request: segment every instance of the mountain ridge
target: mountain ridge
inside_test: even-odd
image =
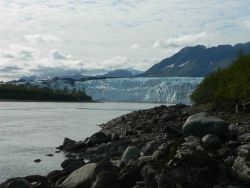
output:
[[[203,77],[213,72],[218,69],[227,67],[233,63],[236,59],[241,49],[245,53],[250,53],[250,42],[246,43],[241,43],[233,45],[220,45],[211,47],[207,47],[203,45],[189,46],[183,48],[178,52],[172,56],[164,59],[158,63],[154,65],[142,74],[139,76],[152,77]]]

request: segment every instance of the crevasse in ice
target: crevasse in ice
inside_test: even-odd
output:
[[[100,101],[130,102],[147,102],[168,103],[172,104],[181,103],[188,104],[191,102],[189,97],[192,92],[197,86],[201,82],[202,78],[167,78],[118,78],[114,79],[94,80],[89,81],[85,82],[76,82],[74,87],[78,90],[85,90],[86,94],[90,96],[95,100]]]
[[[55,80],[35,82],[31,82],[28,84],[34,85],[45,88],[57,89],[64,90],[65,88],[69,91],[75,90],[76,91],[80,90],[84,90],[87,95],[91,96],[93,100],[98,101],[125,102],[137,102],[164,103],[175,104],[177,103],[190,104],[191,102],[189,97],[192,92],[202,80],[204,78],[184,77],[170,77],[148,78],[140,77],[142,78],[120,78],[104,79],[84,81],[69,82],[64,80]]]

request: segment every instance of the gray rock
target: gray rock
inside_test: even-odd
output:
[[[185,135],[192,135],[197,136],[201,138],[206,135],[209,134],[213,134],[219,136],[224,136],[227,134],[228,128],[227,130],[228,124],[228,123],[221,119],[213,116],[208,116],[208,114],[204,113],[199,113],[188,117],[188,118],[183,126],[183,131]]]
[[[218,136],[210,134],[207,135],[202,138],[203,145],[207,148],[213,148],[215,149],[221,146],[222,143],[220,138]]]
[[[85,162],[83,160],[75,159],[67,159],[61,163],[61,167],[63,168],[65,172],[70,173],[71,173],[76,170],[83,166],[84,164],[85,166]]]
[[[67,151],[69,148],[69,151],[71,147],[75,145],[76,141],[72,140],[68,138],[65,138],[63,144],[64,145],[59,146],[60,151],[61,150],[63,150]]]
[[[104,162],[95,163],[91,163],[84,166],[80,168],[72,173],[63,181],[62,186],[64,188],[80,188],[78,187],[104,188],[108,187],[113,188],[119,187],[118,184],[118,179],[117,174],[118,176],[119,172],[118,168],[113,165],[113,164],[109,162],[103,161]]]
[[[250,182],[250,144],[246,144],[248,145],[243,145],[238,148],[238,154],[235,160],[232,168],[233,172],[236,176],[238,178],[244,181]]]
[[[111,174],[107,172],[103,172],[105,173],[98,174],[95,181],[92,185],[91,188],[119,188],[119,184],[117,178],[118,177],[114,174]]]
[[[78,142],[74,143],[76,144],[70,145],[64,148],[65,151],[75,152],[81,150],[85,149],[87,147],[85,142],[80,141]]]
[[[145,165],[142,169],[141,172],[142,177],[143,175],[144,181],[144,185],[147,187],[157,187],[157,184],[155,178],[156,173],[154,169],[149,165]]]
[[[65,175],[63,176],[62,176],[59,178],[57,180],[54,184],[55,184],[55,187],[62,187],[63,180],[64,182],[65,180],[65,179],[69,176]]]
[[[95,171],[92,177],[93,182],[91,188],[119,188],[118,176],[119,172],[118,168],[113,165],[112,163],[105,161],[98,163],[95,169]]]
[[[31,184],[33,188],[50,188],[50,187],[48,183],[48,179],[46,177],[38,175],[30,175],[32,176],[27,176],[23,178],[25,179]]]
[[[213,187],[214,184],[217,183],[218,171],[217,162],[211,157],[208,154],[202,147],[200,139],[192,136],[185,138],[185,141],[174,147],[177,147],[175,151],[173,151],[166,156],[166,159],[169,158],[167,162],[161,172],[157,177],[158,188],[176,187],[187,188],[199,187],[203,188],[208,187]]]
[[[147,163],[151,161],[152,161],[152,156],[142,156],[138,158],[139,161],[143,163]]]
[[[77,142],[73,140],[68,138],[65,138],[63,144],[64,147],[71,146],[69,145],[73,145]]]
[[[71,188],[86,187],[90,187],[92,182],[91,181],[92,175],[94,174],[95,170],[95,169],[97,165],[96,163],[91,163],[84,166],[70,174],[63,182],[62,185],[63,188]]]
[[[133,159],[135,160],[139,158],[140,156],[140,152],[138,148],[134,146],[131,146],[127,147],[122,156],[121,160],[121,164],[126,164],[129,160]]]
[[[35,159],[34,162],[36,163],[40,163],[41,161],[41,159]]]
[[[88,159],[89,159],[90,162],[99,162],[105,160],[110,160],[112,157],[117,156],[121,156],[124,152],[128,145],[128,142],[123,140],[112,141],[114,142],[105,143],[101,144],[96,147],[88,148],[84,153],[84,157]]]
[[[148,156],[152,155],[157,148],[163,143],[167,140],[165,139],[156,139],[154,140],[149,142],[145,144],[145,145],[141,150],[142,155],[147,156]]]
[[[164,159],[165,155],[165,152],[162,150],[158,149],[153,153],[152,158],[154,161],[158,161]]]
[[[248,137],[244,139],[245,144],[246,143],[249,143],[250,141],[250,136],[248,136]]]
[[[106,133],[100,132],[98,132],[94,134],[89,138],[89,141],[93,143],[94,145],[108,142],[110,141],[110,137],[105,134]]]
[[[119,135],[117,133],[113,133],[112,135],[111,133],[111,139],[112,141],[119,140]]]
[[[225,160],[224,158],[224,163],[228,166],[232,166],[234,162],[235,158],[234,156],[228,156]]]
[[[32,186],[27,180],[23,179],[19,178],[21,179],[14,179],[14,180],[9,182],[6,187],[7,188],[32,188]]]
[[[122,188],[130,188],[135,186],[136,184],[136,182],[143,180],[143,179],[140,173],[143,166],[139,163],[137,162],[139,161],[134,161],[130,160],[128,164],[121,169],[119,177],[119,181]]]
[[[243,134],[242,134],[237,137],[237,140],[242,142],[243,141],[249,137],[250,137],[250,133],[248,132]]]
[[[54,183],[56,183],[57,180],[65,175],[65,174],[60,171],[61,170],[56,170],[51,172],[47,175],[47,177],[48,181]]]
[[[183,137],[183,135],[184,135],[182,130],[174,126],[172,126],[168,125],[165,129],[165,130],[168,134],[169,135],[176,138],[177,137]]]

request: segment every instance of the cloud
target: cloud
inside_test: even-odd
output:
[[[13,59],[14,57],[14,55],[5,51],[0,51],[0,57],[4,58],[5,59]]]
[[[61,42],[63,40],[58,37],[52,35],[46,34],[31,34],[29,35],[25,35],[24,39],[25,38],[28,41],[34,44],[43,43],[57,42]]]
[[[15,78],[21,75],[29,75],[34,73],[41,74],[48,69],[58,74],[64,71],[81,72],[104,69],[122,68],[127,67],[145,70],[155,63],[154,58],[160,60],[171,55],[181,48],[187,45],[196,45],[200,44],[210,46],[221,44],[234,44],[249,41],[250,19],[249,5],[250,0],[241,0],[237,1],[229,0],[206,0],[202,1],[192,0],[188,1],[182,0],[157,0],[153,1],[145,0],[80,0],[76,1],[70,0],[59,0],[55,1],[47,0],[16,0],[6,1],[0,0],[0,21],[1,25],[0,34],[0,68],[7,67],[6,72],[1,71],[0,80],[4,74],[8,78]],[[16,66],[21,69],[7,73],[8,66]],[[14,44],[19,44],[19,47],[9,47]]]
[[[29,61],[34,59],[36,55],[37,52],[36,51],[34,48],[32,48],[20,45],[14,44],[13,44],[9,46],[9,49],[4,50],[0,50],[0,56],[5,59],[13,59],[23,61]]]
[[[58,50],[54,49],[55,50],[51,50],[49,54],[51,59],[56,60],[67,60],[71,59],[72,56],[70,55],[66,55]]]
[[[130,49],[135,50],[140,49],[141,48],[139,44],[134,44],[130,46]]]
[[[205,32],[201,32],[201,33],[185,35],[180,37],[168,39],[167,40],[163,39],[157,40],[153,45],[154,48],[175,48],[184,47],[184,46],[197,44],[203,40],[206,36],[206,34]]]
[[[246,29],[250,30],[250,19],[249,21],[250,17],[249,16],[249,19],[243,21],[243,25],[244,25]],[[242,24],[242,22],[238,23],[241,24]]]
[[[15,73],[17,71],[23,70],[21,68],[16,65],[12,65],[14,66],[6,66],[1,68],[0,66],[0,72],[6,72],[11,73],[11,72]]]

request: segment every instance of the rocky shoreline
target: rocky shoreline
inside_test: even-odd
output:
[[[214,110],[205,112],[200,108],[183,105],[168,106],[161,106],[146,110],[141,110],[124,115],[101,125],[102,130],[87,138],[83,141],[75,141],[65,137],[64,143],[57,148],[64,152],[67,158],[61,165],[63,169],[51,172],[45,177],[37,175],[25,177],[19,177],[10,179],[0,184],[0,188],[54,188],[58,187],[67,188],[245,188],[250,187],[250,114],[239,114]]]

